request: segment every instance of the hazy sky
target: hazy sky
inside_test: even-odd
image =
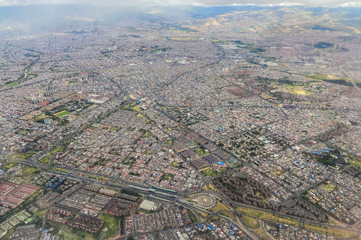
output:
[[[0,6],[20,6],[27,5],[50,4],[82,4],[112,6],[110,5],[125,6],[167,6],[188,5],[203,6],[226,5],[245,5],[249,4],[256,5],[260,5],[275,6],[279,5],[283,6],[298,5],[312,6],[335,7],[349,7],[356,6],[361,7],[361,1],[359,0],[354,1],[350,0],[0,0]]]

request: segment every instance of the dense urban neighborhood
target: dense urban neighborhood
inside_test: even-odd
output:
[[[172,8],[144,12],[141,17],[123,12],[123,18],[92,16],[93,8],[76,6],[62,16],[55,16],[56,21],[64,21],[49,26],[45,17],[38,28],[29,28],[33,20],[23,24],[16,14],[8,21],[0,20],[0,239],[86,240],[107,239],[253,239],[361,239],[361,71],[360,64],[361,18],[359,8],[258,7],[254,6],[210,7],[196,7],[173,14]],[[26,6],[22,11],[35,14],[49,10],[50,6],[44,6],[37,10]]]

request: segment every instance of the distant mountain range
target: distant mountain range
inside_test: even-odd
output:
[[[172,23],[182,22],[212,18],[217,16],[235,11],[242,11],[251,12],[265,9],[273,11],[280,17],[286,14],[281,7],[241,6],[225,6],[203,7],[164,7],[155,9],[153,8],[138,8],[136,9],[128,7],[107,7],[76,5],[42,5],[36,6],[0,7],[0,32],[2,36],[11,36],[18,34],[30,34],[42,32],[55,32],[79,30],[93,31],[97,25],[116,25],[128,22],[138,22],[159,23],[163,22]],[[315,16],[325,14],[338,15],[342,14],[343,21],[350,25],[357,27],[361,19],[360,12],[360,8],[330,8],[321,8],[291,7],[291,9],[296,9],[301,11],[310,12]],[[321,31],[323,26],[315,26],[320,29]]]

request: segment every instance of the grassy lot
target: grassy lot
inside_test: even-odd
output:
[[[191,210],[187,209],[187,212],[192,222],[192,223],[196,223],[197,221],[197,219],[195,215]]]
[[[266,234],[266,232],[265,234],[262,228],[257,229],[252,231],[257,234],[263,238],[264,239],[268,239],[266,240],[270,239]]]
[[[152,155],[153,153],[153,151],[151,150],[146,150],[144,153],[147,155]]]
[[[218,190],[213,186],[214,185],[210,183],[209,182],[208,187],[211,191],[214,191],[218,192]]]
[[[207,191],[220,192],[210,183],[206,185],[202,188],[202,190]]]
[[[329,216],[329,220],[330,224],[334,224],[340,226],[345,226],[345,224]]]
[[[151,138],[155,136],[150,132],[148,131],[144,133],[142,137],[145,138]]]
[[[216,205],[212,208],[208,210],[215,212],[223,210],[229,210],[227,206],[226,206],[218,200],[217,199]]]
[[[328,75],[316,74],[312,74],[314,75],[306,75],[307,78],[318,81],[323,81],[325,79],[329,79]]]
[[[59,230],[60,231],[56,234],[58,235],[64,240],[97,240],[98,238],[92,234],[79,229],[72,228],[62,224],[56,224]],[[52,221],[52,225],[54,224]]]
[[[343,78],[336,77],[331,75],[318,74],[314,74],[312,75],[306,75],[307,78],[318,81],[331,80],[338,80]]]
[[[21,159],[25,159],[24,160],[29,158],[35,154],[36,153],[21,153],[13,155],[13,157]]]
[[[5,84],[6,87],[13,87],[17,86],[22,83],[26,81],[27,80],[24,76],[23,74],[22,76],[21,76],[17,79],[13,81],[11,81]]]
[[[259,219],[259,218],[275,222],[283,223],[289,225],[295,226],[297,227],[299,226],[299,222],[293,219],[281,216],[277,214],[270,213],[259,210],[257,210],[249,208],[241,207],[237,207],[237,212],[250,216],[254,217]]]
[[[22,172],[23,174],[27,174],[36,172],[38,169],[35,167],[29,167],[25,168]]]
[[[47,118],[51,116],[45,115],[40,115],[38,116],[33,118],[32,120],[35,121],[41,120]]]
[[[227,217],[231,219],[235,222],[237,222],[237,220],[233,213],[229,211],[219,211],[220,214]]]
[[[66,169],[60,168],[58,168],[52,167],[51,170],[59,172],[68,173],[71,171]]]
[[[11,161],[9,163],[8,161],[4,167],[6,171],[7,170],[8,170],[14,167],[19,163]]]
[[[46,214],[47,210],[48,209],[43,209],[45,210],[40,210],[36,211],[33,215],[33,217],[36,217],[42,220],[43,220]]]
[[[58,148],[57,148],[51,151],[50,154],[51,155],[52,155],[58,152],[63,152],[64,150],[64,148],[60,147]]]
[[[44,164],[48,164],[50,161],[50,157],[48,156],[46,156],[42,158],[37,162]]]
[[[135,103],[134,103],[127,105],[123,107],[123,110],[133,111],[137,112],[141,112],[141,110],[139,106]]]
[[[30,131],[25,130],[21,130],[21,132],[20,130],[18,134],[23,135],[24,135],[30,132]]]
[[[174,175],[175,174],[168,173],[166,173],[160,178],[164,180],[169,180],[173,179]]]
[[[197,212],[200,216],[200,221],[202,222],[206,221],[206,219],[210,216],[206,213],[202,212],[198,210],[196,210]]]
[[[273,171],[269,173],[271,173],[271,174],[277,177],[279,177],[283,175],[284,174],[286,174],[281,172],[282,171]]]
[[[208,156],[210,153],[207,149],[203,149],[199,148],[195,150],[196,154],[200,157]]]
[[[202,190],[207,191],[209,190],[209,185],[208,187],[209,184],[205,185],[204,185],[202,189]]]
[[[66,110],[53,114],[56,116],[59,117],[65,116],[70,114],[70,112],[68,111],[64,111]]]
[[[109,129],[112,131],[118,131],[120,129],[117,127],[113,126]]]
[[[219,173],[215,170],[213,170],[209,168],[206,169],[202,171],[200,172],[202,172],[204,176],[209,177],[213,177],[217,176],[217,173]]]
[[[259,221],[256,219],[255,218],[243,215],[241,218],[242,220],[249,228],[254,229],[258,229],[260,226]]]
[[[327,185],[322,185],[321,187],[326,190],[326,191],[331,192],[336,188],[336,186],[332,184],[325,184]]]
[[[115,236],[119,234],[120,231],[119,226],[119,218],[107,214],[103,214],[98,217],[104,221],[104,227],[102,228],[106,227],[107,229],[108,230],[104,231],[106,238],[110,238]]]
[[[286,85],[286,88],[289,93],[301,95],[308,95],[312,94],[312,92],[307,90],[305,90],[303,86],[292,86],[288,85],[287,87]]]
[[[15,232],[15,228],[14,227],[12,228],[11,229],[7,231],[6,235],[1,238],[1,240],[5,240],[9,239],[11,235]]]
[[[350,162],[350,166],[352,166],[356,168],[361,169],[361,159],[359,159],[355,157],[350,157],[349,164]]]
[[[147,119],[148,120],[145,120],[146,125],[147,124],[150,124],[155,125],[155,121]]]
[[[212,222],[217,222],[222,218],[216,217],[218,216],[214,216],[212,217],[207,221]]]
[[[104,177],[100,176],[98,176],[94,174],[95,175],[90,175],[89,178],[90,178],[102,181],[109,181],[109,178]],[[63,170],[65,170],[64,168]]]
[[[353,237],[357,235],[357,233],[355,232],[350,231],[342,229],[336,228],[328,228],[326,227],[309,224],[305,224],[305,228],[308,230],[312,231],[329,235],[336,237],[345,239]]]

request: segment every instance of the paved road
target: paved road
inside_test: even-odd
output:
[[[268,237],[272,240],[276,240],[273,236],[269,234],[269,233],[265,228],[264,221],[260,220],[261,227],[263,231],[267,236]]]
[[[232,222],[236,225],[252,239],[254,240],[258,240],[259,238],[245,226],[243,224],[240,220],[236,214],[235,216],[238,221],[236,222],[228,217],[218,213],[219,212],[215,212],[209,211],[207,210],[191,204],[186,201],[184,201],[177,199],[176,202],[186,208],[192,209],[194,210],[198,210],[207,214],[217,216],[217,217],[226,219]]]

